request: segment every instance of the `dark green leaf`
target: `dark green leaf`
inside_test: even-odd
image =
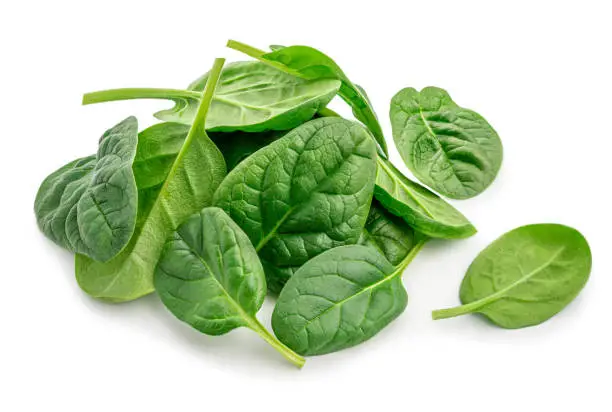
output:
[[[521,227],[504,234],[481,252],[470,266],[461,285],[460,298],[464,305],[456,308],[438,310],[433,312],[434,319],[441,319],[471,313],[481,313],[498,325],[505,328],[520,328],[539,324],[547,320],[559,312],[575,298],[585,285],[589,277],[592,259],[588,243],[578,231],[569,227],[557,224],[535,224]]]
[[[464,199],[474,197],[486,189],[494,180],[501,166],[503,154],[502,144],[496,132],[483,117],[473,111],[462,108],[455,104],[445,90],[433,87],[428,87],[419,92],[412,88],[404,88],[392,98],[390,115],[395,143],[404,161],[413,174],[422,182],[446,197],[457,199]]]
[[[35,212],[39,226],[45,235],[58,244],[76,253],[86,255],[98,261],[107,261],[117,255],[128,243],[134,231],[137,211],[137,191],[135,179],[132,169],[132,163],[137,149],[138,133],[137,120],[133,117],[129,117],[104,133],[100,141],[97,155],[74,161],[56,171],[44,180],[37,194],[35,202]]]

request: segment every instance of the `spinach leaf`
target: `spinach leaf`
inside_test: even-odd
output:
[[[319,355],[337,351],[353,346],[365,341],[375,335],[403,312],[407,304],[407,295],[401,280],[401,274],[423,245],[424,240],[415,245],[410,252],[398,266],[394,266],[379,252],[374,248],[358,245],[345,246],[332,249],[314,258],[301,267],[288,281],[280,294],[272,316],[272,326],[277,337],[290,348],[303,355]]]
[[[442,319],[470,313],[481,313],[497,325],[506,328],[520,328],[539,324],[547,320],[559,312],[575,298],[585,285],[589,277],[592,259],[589,245],[583,236],[573,228],[557,224],[535,224],[517,228],[503,235],[482,251],[469,267],[460,289],[460,299],[464,306],[433,311],[433,319]]]
[[[450,97],[445,90],[433,87],[428,87],[419,92],[412,88],[404,88],[392,98],[390,114],[394,139],[399,152],[408,167],[420,181],[445,196],[454,199],[464,199],[474,197],[486,189],[494,180],[501,166],[503,154],[502,142],[496,132],[483,117],[473,111],[459,107]]]
[[[248,235],[259,254],[265,269],[270,290],[276,293],[287,279],[282,277],[288,275],[312,257],[336,246],[357,243],[367,217],[372,195],[376,170],[376,147],[367,130],[359,124],[340,118],[319,118],[304,124],[241,162],[220,185],[215,195],[214,204],[227,212]]]
[[[378,202],[374,200],[359,243],[360,244],[374,248],[384,255],[387,260],[394,265],[398,265],[406,256],[415,244],[415,232],[404,220],[391,214],[384,209]]]
[[[385,155],[388,155],[387,145],[379,122],[366,94],[361,87],[351,82],[339,66],[328,56],[316,49],[306,46],[292,46],[286,47],[274,46],[272,52],[266,52],[233,40],[229,40],[227,46],[295,76],[310,80],[321,79],[336,79],[342,81],[338,94],[344,101],[352,107],[354,116],[368,128],[380,146]]]
[[[94,261],[82,255],[76,255],[76,272],[77,280],[82,289],[92,296],[110,301],[124,301],[136,299],[153,291],[153,272],[166,239],[184,219],[211,203],[214,192],[226,173],[225,163],[221,154],[206,134],[204,127],[205,118],[223,65],[224,59],[216,59],[212,70],[209,83],[202,94],[201,103],[196,117],[178,154],[174,159],[161,186],[149,187],[141,192],[139,221],[135,232],[127,248],[111,261],[104,263]],[[156,160],[156,156],[150,156],[149,149],[154,146],[144,141],[155,134],[149,133],[141,136],[144,140],[138,145],[145,153],[136,156]],[[159,166],[160,170],[167,170],[167,164]],[[146,171],[147,167],[140,165],[138,169]]]
[[[284,131],[271,131],[255,133],[250,133],[237,131],[228,133],[216,132],[210,133],[210,138],[217,146],[223,155],[227,165],[228,171],[232,170],[242,161],[260,149],[283,137],[287,133]]]
[[[257,320],[256,315],[263,303],[266,293],[266,284],[264,272],[256,251],[247,236],[221,209],[210,207],[192,216],[180,225],[165,245],[155,271],[155,288],[165,306],[178,318],[205,334],[214,335],[221,335],[239,327],[248,327],[257,333],[296,366],[302,367],[305,360],[280,342]]]
[[[76,253],[84,254],[97,261],[108,261],[124,249],[131,237],[135,227],[137,210],[137,189],[132,164],[137,149],[138,135],[137,120],[133,117],[129,117],[104,133],[100,140],[97,154],[71,162],[53,173],[44,180],[37,194],[35,202],[35,212],[38,224],[43,233],[57,244]]]
[[[436,238],[466,238],[477,232],[473,225],[457,210],[434,193],[407,178],[387,160],[379,156],[377,177],[374,195],[384,208],[395,215],[403,218],[416,230],[428,236]]]
[[[317,111],[325,107],[339,90],[340,82],[334,79],[321,79],[307,80],[292,76],[259,62],[236,62],[229,65],[224,69],[206,121],[206,129],[212,131],[239,131],[255,132],[269,130],[289,130],[312,118]],[[171,100],[176,103],[173,108],[156,112],[155,116],[161,120],[191,125],[198,107],[201,91],[209,77],[209,72],[190,85],[188,90],[141,88],[117,89],[93,92],[84,95],[82,104],[88,104],[131,99],[160,99]]]

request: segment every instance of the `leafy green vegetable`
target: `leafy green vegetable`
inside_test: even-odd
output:
[[[206,129],[212,131],[241,131],[254,132],[270,130],[289,130],[312,118],[317,111],[325,107],[339,90],[340,82],[334,79],[324,79],[306,80],[292,76],[259,62],[237,62],[227,65],[224,69],[206,121]],[[131,99],[160,99],[171,100],[176,103],[173,108],[156,112],[155,116],[161,120],[191,125],[198,107],[201,91],[209,76],[208,72],[189,86],[190,90],[142,88],[117,89],[94,92],[83,95],[83,104],[88,104]]]
[[[361,238],[359,243],[363,245],[373,247],[384,255],[387,260],[394,265],[398,265],[410,251],[415,243],[415,232],[404,220],[389,213],[376,201],[373,201],[367,221]]]
[[[385,155],[388,155],[386,142],[376,115],[363,89],[351,82],[339,66],[328,56],[316,49],[307,46],[271,47],[272,52],[266,52],[233,40],[229,40],[227,46],[295,76],[310,80],[323,79],[336,79],[342,81],[338,94],[344,101],[352,107],[354,116],[368,128],[380,146]]]
[[[59,245],[74,252],[86,255],[98,261],[107,261],[119,253],[127,245],[135,228],[137,209],[137,189],[132,164],[137,149],[138,135],[137,120],[133,117],[129,117],[104,133],[100,140],[97,155],[76,160],[57,170],[44,180],[36,196],[35,209],[38,225],[45,235]]]
[[[229,171],[233,170],[239,163],[257,151],[282,137],[287,133],[284,131],[271,131],[255,133],[238,132],[222,133],[216,132],[210,133],[210,137],[220,150],[224,157]]]
[[[498,325],[505,328],[520,328],[539,324],[547,320],[559,312],[575,298],[585,285],[589,277],[592,259],[589,245],[583,236],[573,228],[557,224],[535,224],[517,228],[503,235],[482,251],[470,266],[461,285],[460,298],[464,305],[456,308],[437,310],[433,312],[433,319],[442,319],[470,313],[481,313]]]
[[[388,161],[378,156],[378,170],[374,195],[384,208],[394,214],[403,218],[416,230],[434,238],[464,238],[473,235],[476,231],[472,224],[457,210],[434,193],[407,178]]]
[[[361,343],[375,335],[403,312],[407,304],[407,295],[401,280],[401,274],[424,244],[424,239],[413,247],[411,251],[398,266],[394,266],[379,252],[374,248],[358,245],[345,246],[332,249],[310,260],[291,277],[281,292],[274,310],[272,320],[273,329],[278,338],[290,348],[303,355],[319,355],[341,350]]]
[[[274,292],[278,291],[288,275],[311,258],[333,247],[357,242],[366,220],[374,186],[376,147],[367,130],[357,123],[339,118],[320,118],[306,123],[244,160],[228,175],[216,192],[214,204],[224,209],[247,234],[258,251],[267,276],[269,289]]]
[[[394,139],[398,149],[405,163],[415,176],[425,184],[445,196],[454,199],[464,199],[474,197],[486,189],[495,178],[501,166],[503,154],[502,144],[496,132],[483,117],[473,111],[459,107],[450,97],[445,90],[433,87],[428,87],[419,92],[412,88],[406,88],[397,93],[392,99],[390,113]]]
[[[82,289],[92,296],[111,301],[124,301],[136,299],[153,291],[153,272],[166,239],[184,219],[211,203],[214,192],[226,173],[225,163],[221,154],[206,134],[204,127],[205,118],[223,65],[224,59],[216,59],[211,74],[209,83],[202,94],[201,103],[196,117],[178,154],[170,166],[165,179],[160,187],[151,187],[141,192],[139,224],[130,242],[124,251],[107,263],[96,262],[82,255],[76,255],[76,273],[78,282]],[[138,159],[146,158],[157,163],[150,168],[140,164],[138,170],[146,171],[155,168],[167,170],[168,163],[160,165],[152,147],[145,139],[156,134],[148,133],[141,136],[143,140],[139,146],[143,153],[136,155]]]
[[[161,254],[155,273],[155,289],[166,306],[175,316],[203,333],[211,335],[221,335],[239,327],[248,327],[256,332],[276,349],[287,359],[299,367],[303,367],[304,359],[290,350],[265,329],[255,316],[262,306],[266,293],[266,284],[264,271],[254,248],[246,235],[221,209],[212,207],[204,209],[186,220],[168,240]]]

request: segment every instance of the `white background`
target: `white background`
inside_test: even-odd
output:
[[[611,322],[612,276],[610,241],[610,153],[612,149],[611,27],[609,1],[479,1],[246,1],[17,1],[0,5],[1,170],[3,181],[1,200],[0,369],[0,411],[115,411],[286,410],[514,411],[610,411],[612,356]],[[389,99],[402,87],[445,87],[457,103],[480,112],[499,132],[505,149],[503,168],[491,188],[475,199],[453,203],[480,229],[470,240],[430,242],[406,271],[405,282],[411,300],[405,313],[371,341],[344,352],[311,358],[299,372],[249,330],[238,330],[220,338],[202,335],[172,317],[154,295],[129,304],[111,305],[94,301],[80,291],[74,279],[72,257],[38,233],[32,209],[36,189],[45,176],[68,161],[94,152],[100,133],[131,113],[137,115],[142,127],[154,123],[151,112],[168,104],[157,101],[138,101],[81,107],[80,100],[83,92],[116,87],[183,87],[210,67],[215,56],[240,59],[241,55],[223,47],[229,37],[263,48],[269,44],[308,44],[331,55],[353,80],[367,89],[390,141]],[[430,320],[430,310],[458,304],[458,286],[469,263],[484,246],[513,227],[536,222],[557,222],[577,227],[590,242],[595,260],[590,280],[582,294],[562,313],[538,327],[510,331],[497,328],[472,315],[438,322]],[[269,325],[270,302],[259,315]],[[348,114],[339,101],[333,106]]]

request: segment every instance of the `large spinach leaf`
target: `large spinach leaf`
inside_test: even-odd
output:
[[[398,149],[405,163],[415,176],[425,184],[445,196],[455,199],[466,199],[477,195],[486,189],[493,181],[501,167],[503,152],[501,141],[495,131],[483,117],[473,111],[459,107],[450,97],[445,90],[433,87],[428,87],[419,92],[412,88],[404,88],[392,98],[390,114],[394,139]]]
[[[74,161],[57,170],[44,180],[36,196],[35,209],[38,225],[45,235],[61,246],[99,261],[108,261],[119,253],[128,243],[134,231],[137,212],[137,189],[132,164],[137,149],[138,135],[137,120],[133,117],[129,117],[104,133],[100,140],[98,151],[96,155]]]
[[[575,298],[585,285],[589,277],[592,259],[589,245],[583,236],[573,228],[557,224],[535,224],[521,227],[504,234],[481,252],[469,267],[460,289],[460,299],[464,306],[433,311],[433,319],[442,319],[470,313],[481,313],[494,323],[505,328],[520,328],[539,324],[547,320],[559,312]]]
[[[457,210],[438,196],[405,176],[388,161],[379,156],[376,185],[374,194],[377,200],[390,212],[405,219],[415,230],[434,238],[461,238],[468,237],[477,232],[474,226]]]
[[[388,212],[374,199],[359,243],[363,245],[373,247],[384,255],[387,260],[394,265],[398,265],[410,251],[415,243],[415,232],[404,220]]]
[[[294,270],[313,257],[335,246],[357,243],[367,217],[372,195],[376,170],[376,150],[374,142],[365,128],[354,122],[339,118],[322,118],[313,120],[293,130],[283,137],[244,160],[230,173],[217,190],[214,204],[224,209],[248,235],[259,254],[265,269],[270,290],[276,293]]]
[[[272,322],[273,329],[278,338],[290,348],[303,355],[319,355],[341,350],[363,342],[375,335],[403,312],[407,304],[408,297],[401,280],[401,274],[423,245],[424,240],[416,244],[399,265],[394,266],[377,249],[359,245],[342,246],[328,251],[307,262],[290,278],[280,294],[273,313]]]
[[[309,80],[322,79],[336,79],[342,81],[338,94],[344,101],[352,107],[354,116],[368,128],[380,146],[385,155],[388,155],[387,147],[382,130],[372,106],[362,87],[351,82],[339,66],[328,56],[316,49],[306,46],[292,46],[286,47],[278,46],[270,47],[273,51],[267,52],[230,39],[227,45],[231,48],[244,53],[287,73]]]
[[[341,82],[334,79],[318,79],[310,80],[295,77],[259,62],[237,62],[228,65],[224,69],[206,121],[206,129],[212,131],[232,131],[237,130],[251,132],[270,130],[289,130],[312,118],[317,111],[325,107],[338,92]],[[176,103],[173,108],[156,112],[155,116],[161,120],[188,124],[192,123],[198,107],[202,89],[209,77],[209,72],[191,84],[189,90],[160,89],[144,88],[115,89],[89,93],[84,95],[82,104],[88,104],[112,101],[143,98],[172,100]]]
[[[104,263],[94,261],[82,255],[76,255],[76,276],[81,288],[92,296],[111,301],[125,301],[135,299],[153,291],[153,272],[166,239],[184,219],[211,203],[214,192],[226,173],[225,163],[221,154],[206,134],[204,124],[206,116],[224,60],[217,58],[211,72],[209,83],[202,94],[201,103],[194,121],[177,155],[170,166],[165,179],[160,187],[153,186],[141,192],[139,224],[127,248],[111,261]],[[153,145],[148,144],[144,139],[155,135],[150,133],[142,135],[143,141],[139,146],[144,151],[148,152]],[[158,159],[148,153],[143,153],[136,158]],[[169,165],[165,163],[159,169],[167,170]],[[148,170],[140,164],[141,170]]]
[[[287,359],[299,367],[303,366],[305,360],[280,342],[256,319],[256,314],[262,306],[266,293],[266,284],[264,271],[254,248],[247,236],[221,209],[210,207],[192,216],[180,225],[165,245],[155,271],[155,288],[165,306],[178,318],[205,334],[214,335],[221,335],[239,327],[248,327],[256,332],[276,349]]]

